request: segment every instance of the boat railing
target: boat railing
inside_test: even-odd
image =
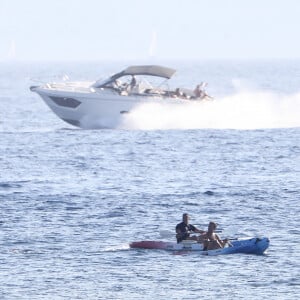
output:
[[[75,82],[57,83],[53,82],[55,83],[47,83],[46,86],[49,89],[56,89],[69,91],[86,92],[91,91],[89,82]]]

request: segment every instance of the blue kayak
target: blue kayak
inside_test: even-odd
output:
[[[239,253],[252,254],[256,254],[261,255],[266,251],[269,246],[269,238],[261,238],[253,237],[255,238],[239,239],[230,241],[230,245],[225,246],[224,248],[212,250],[203,250],[203,245],[195,241],[189,240],[183,241],[180,243],[161,241],[138,241],[130,243],[130,248],[141,249],[158,249],[172,251],[199,251],[200,254],[205,255],[213,255],[232,254]]]

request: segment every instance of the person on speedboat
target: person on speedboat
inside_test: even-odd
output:
[[[194,99],[207,100],[211,99],[212,101],[213,97],[209,96],[206,92],[205,89],[207,85],[207,83],[201,82],[201,84],[198,84],[194,90],[194,92],[193,90],[194,96],[191,98]]]
[[[127,93],[128,93],[132,92],[135,87],[136,87],[137,83],[136,77],[133,74],[130,82],[131,83],[125,84],[124,83],[125,88],[124,88]]]
[[[137,82],[136,78],[133,74],[132,77],[130,84],[129,84],[131,89],[132,89],[136,86]]]
[[[184,213],[182,217],[182,222],[176,225],[176,233],[177,243],[179,243],[183,241],[184,240],[194,240],[200,242],[201,242],[202,239],[202,235],[205,234],[206,232],[195,227],[194,225],[190,224],[189,223],[189,215],[186,213]],[[191,232],[203,234],[199,237],[197,236],[190,236],[190,234]]]
[[[229,247],[230,245],[229,240],[227,239],[222,240],[214,231],[216,230],[217,226],[218,225],[214,222],[209,222],[208,229],[206,233],[202,236],[203,242],[203,249],[204,251],[209,250],[224,248],[224,246],[228,243]]]
[[[205,88],[207,84],[202,82],[200,83],[202,84],[198,84],[194,90],[194,94],[196,99],[198,98],[199,99],[203,99],[207,96],[208,96],[205,91]]]

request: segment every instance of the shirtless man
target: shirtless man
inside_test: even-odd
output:
[[[203,240],[203,250],[210,250],[222,248],[229,242],[228,239],[221,240],[220,237],[214,232],[215,228],[216,230],[217,224],[213,222],[210,222],[208,226],[208,231],[202,236]]]

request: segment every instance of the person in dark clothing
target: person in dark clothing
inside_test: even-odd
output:
[[[182,217],[182,222],[176,225],[176,233],[177,243],[179,243],[183,241],[184,240],[195,240],[199,242],[201,241],[201,235],[200,237],[194,236],[190,236],[190,234],[191,232],[203,234],[207,232],[200,230],[193,225],[191,224],[189,224],[189,215],[186,213],[184,213]]]
[[[132,79],[130,83],[131,89],[136,86],[137,82],[136,77],[133,75],[132,74]]]

